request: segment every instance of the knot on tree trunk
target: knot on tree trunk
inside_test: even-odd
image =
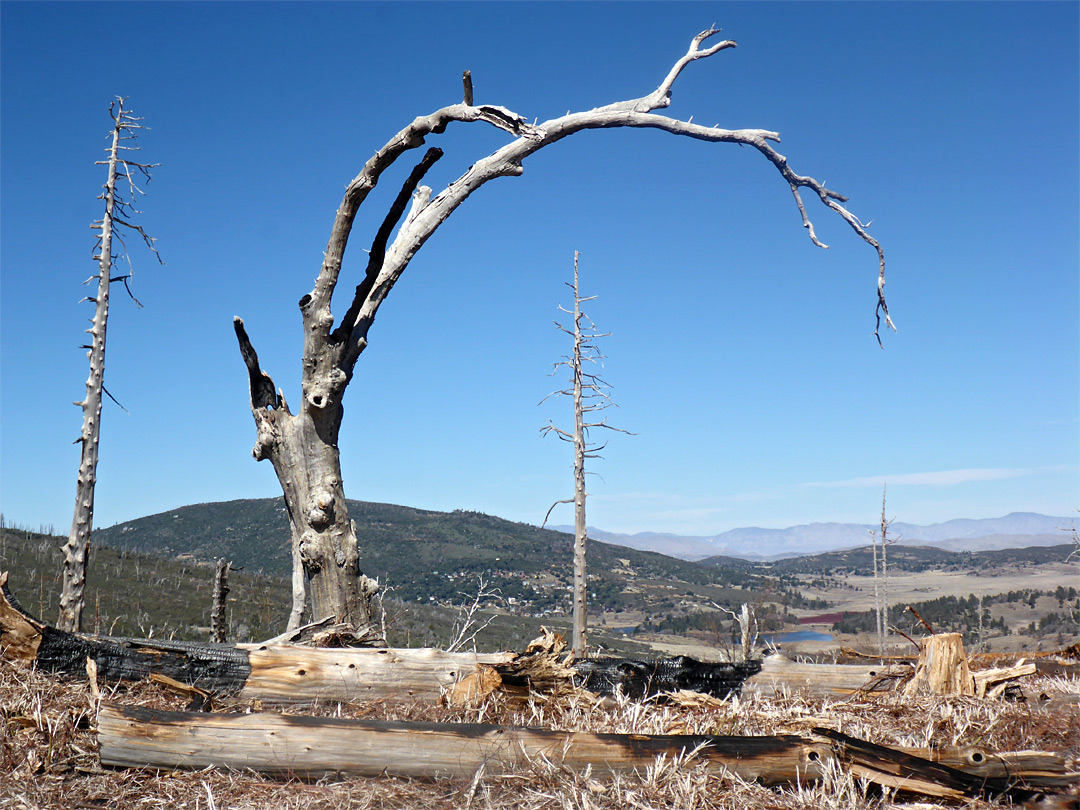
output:
[[[332,402],[338,402],[348,382],[348,377],[344,371],[339,368],[334,368],[324,374],[316,381],[307,386],[306,400],[310,406],[318,410],[326,409]]]
[[[310,503],[306,516],[309,524],[315,529],[320,531],[326,528],[332,523],[334,514],[334,495],[325,489],[316,493]]]
[[[363,574],[359,574],[359,584],[362,597],[366,600],[370,600],[382,590],[378,579],[369,577]]]
[[[322,565],[317,553],[319,538],[316,532],[312,530],[307,530],[302,534],[298,549],[300,558],[305,570],[311,573],[321,570]]]
[[[257,426],[257,437],[256,442],[252,450],[252,454],[255,460],[259,461],[269,458],[274,448],[280,443],[281,437],[275,423],[274,411],[259,411],[256,416]]]

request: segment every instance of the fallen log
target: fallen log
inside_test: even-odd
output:
[[[747,678],[742,687],[742,694],[754,693],[770,696],[778,692],[806,692],[815,696],[844,697],[860,691],[892,691],[898,681],[910,673],[910,668],[875,665],[819,664],[795,662],[781,655],[772,655],[763,659],[760,671]]]
[[[521,653],[449,653],[435,649],[325,648],[297,645],[207,644],[153,640],[98,638],[64,632],[38,621],[18,605],[6,586],[6,574],[0,574],[0,655],[34,664],[45,671],[83,678],[87,659],[94,660],[100,681],[139,680],[155,673],[217,695],[286,703],[325,700],[345,702],[364,699],[409,698],[436,700],[448,692],[455,699],[481,698],[495,689],[521,694],[533,691],[551,692],[567,686],[580,686],[605,695],[619,689],[635,698],[688,688],[719,697],[738,692],[745,680],[761,669],[761,663],[709,664],[682,657],[649,662],[602,659],[578,662],[574,668],[564,658],[565,643],[559,635],[548,632]],[[768,689],[785,679],[771,664]],[[796,668],[796,687],[802,687],[806,677]]]
[[[604,695],[618,691],[637,698],[688,689],[721,698],[731,694],[805,692],[814,695],[840,697],[864,690],[890,691],[911,669],[869,665],[808,664],[794,662],[778,655],[743,663],[707,663],[684,657],[644,661],[606,658],[569,662],[561,636],[548,631],[521,653],[449,653],[441,650],[361,647],[330,648],[291,644],[208,644],[154,640],[99,638],[63,632],[40,622],[23,610],[9,593],[4,572],[0,574],[0,655],[33,664],[45,671],[83,678],[87,659],[94,660],[101,681],[139,680],[155,673],[216,695],[281,703],[300,703],[321,700],[345,702],[367,699],[439,699],[445,695],[454,702],[479,699],[496,690],[518,695],[579,687]]]
[[[1080,648],[1080,644],[1075,644],[1061,649],[1045,651],[1005,652],[991,653],[969,653],[968,659],[970,665],[986,668],[998,668],[1003,664],[1017,665],[1021,659],[1035,665],[1037,674],[1051,677],[1080,678]],[[914,668],[918,659],[918,655],[904,655],[882,656],[849,648],[841,647],[835,663],[842,664],[872,661],[878,662],[882,666],[889,665],[898,666],[909,665]],[[973,670],[973,675],[977,672],[983,670]]]
[[[772,785],[814,781],[835,763],[877,783],[924,795],[954,798],[993,794],[1026,799],[1043,790],[1062,786],[1077,775],[1065,774],[1062,759],[1053,755],[1031,752],[1002,756],[1000,768],[979,762],[985,772],[972,773],[904,751],[878,746],[822,728],[811,738],[794,735],[760,736],[647,735],[557,731],[492,725],[365,721],[272,714],[209,714],[166,711],[102,703],[96,717],[101,765],[123,767],[252,770],[271,775],[312,779],[332,775],[378,776],[385,774],[416,778],[471,777],[482,765],[488,773],[524,768],[539,758],[577,771],[591,768],[594,775],[643,771],[658,759],[691,757],[694,765],[703,764],[709,771]],[[952,753],[950,763],[959,765],[965,754]],[[1025,769],[1025,761],[1035,764],[1037,770]]]
[[[652,661],[640,661],[607,657],[582,660],[574,663],[574,669],[579,676],[580,687],[596,693],[607,695],[619,691],[633,699],[685,690],[722,698],[732,694],[739,694],[749,680],[762,670],[762,661],[755,660],[739,663],[716,663],[700,662],[685,655]]]
[[[1065,772],[1063,759],[1047,752],[1019,752],[1001,755],[1000,767],[988,768],[980,756],[974,772],[954,766],[958,764],[953,756],[939,756],[932,760],[916,755],[910,750],[895,749],[861,740],[831,729],[814,728],[813,733],[836,742],[834,751],[854,776],[868,779],[879,785],[941,798],[960,799],[979,797],[989,798],[1002,796],[1020,802],[1027,802],[1049,789],[1067,788],[1075,784],[1079,774]],[[1027,761],[1034,767],[1027,771],[1018,766],[1026,754],[1032,758]],[[1008,771],[1005,763],[1013,765],[1016,770]]]
[[[538,757],[578,770],[589,766],[612,773],[627,772],[652,766],[658,756],[677,757],[695,752],[711,768],[771,784],[819,777],[830,746],[792,735],[773,737],[731,737],[636,735],[569,732],[479,724],[424,723],[392,721],[376,722],[261,713],[243,714],[209,714],[164,711],[102,703],[97,717],[101,764],[120,767],[248,769],[272,775],[317,778],[338,774],[365,776],[392,775],[419,778],[470,777],[482,763],[488,772],[524,767]]]
[[[326,700],[346,702],[365,699],[408,698],[436,699],[479,665],[508,665],[518,657],[511,653],[448,653],[437,649],[321,648],[293,645],[208,644],[154,640],[99,638],[65,632],[37,621],[18,605],[6,587],[6,574],[0,572],[0,656],[33,664],[43,671],[84,678],[87,658],[95,662],[99,682],[140,680],[155,673],[216,695],[287,703]]]

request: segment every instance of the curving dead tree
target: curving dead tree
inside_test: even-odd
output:
[[[757,129],[726,130],[674,119],[654,112],[669,107],[673,83],[690,63],[736,46],[730,39],[706,46],[720,31],[711,28],[698,34],[658,87],[648,95],[532,124],[519,114],[499,105],[473,104],[471,77],[465,72],[465,101],[417,118],[376,153],[349,184],[336,215],[322,266],[313,289],[299,300],[304,332],[301,387],[302,399],[294,412],[260,364],[240,318],[233,321],[250,380],[250,404],[257,430],[254,458],[272,462],[283,490],[291,528],[294,569],[294,602],[290,625],[299,624],[307,589],[314,619],[332,616],[356,626],[369,622],[368,601],[378,586],[360,572],[355,526],[348,518],[340,471],[338,437],[343,415],[342,400],[358,359],[368,345],[369,332],[379,308],[420,247],[469,195],[493,179],[522,175],[524,161],[539,150],[584,130],[624,127],[651,128],[704,141],[752,146],[773,164],[788,183],[812,243],[821,247],[800,194],[805,188],[842,219],[879,254],[875,336],[883,320],[893,329],[883,293],[885,260],[881,246],[844,204],[848,199],[810,177],[797,174],[770,143],[779,141],[778,133]],[[406,153],[423,145],[428,136],[441,133],[452,123],[482,123],[504,131],[512,140],[476,162],[462,175],[437,194],[420,182],[442,152],[431,147],[410,173],[373,238],[366,270],[343,316],[336,320],[330,308],[356,213],[385,171]]]

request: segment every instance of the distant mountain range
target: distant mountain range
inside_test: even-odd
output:
[[[719,555],[759,561],[848,549],[870,544],[870,532],[880,527],[870,524],[813,523],[781,529],[738,528],[712,536],[687,536],[664,533],[619,534],[589,527],[589,537],[603,542],[690,560],[697,560]],[[958,519],[923,526],[905,523],[892,523],[888,534],[901,544],[911,546],[923,545],[951,551],[984,551],[1011,548],[1058,545],[1069,542],[1076,518],[1054,517],[1033,513],[1015,512],[999,518],[979,519]],[[572,527],[556,525],[555,530],[573,533]]]
[[[785,574],[871,571],[868,525],[814,524],[784,529],[741,528],[710,538],[684,538],[674,535],[615,535],[594,531],[589,549],[590,599],[609,610],[642,611],[652,615],[688,604],[737,606],[750,590],[780,588],[773,594],[789,607],[807,606],[807,600],[784,578]],[[364,571],[392,588],[395,597],[405,602],[456,604],[481,578],[514,607],[535,617],[567,612],[572,578],[572,535],[471,511],[438,512],[388,504],[348,501],[349,513],[355,523]],[[248,572],[290,576],[289,526],[281,497],[183,506],[94,532],[96,546],[163,556],[174,560],[205,563],[223,557]],[[894,548],[888,559],[899,570],[976,570],[1014,557],[1036,562],[1067,557],[1071,535],[1055,531],[1065,520],[1037,515],[1012,515],[996,520],[958,521],[927,527],[894,524],[896,536],[923,544]],[[696,560],[679,559],[672,554],[696,548]],[[774,555],[771,561],[751,558],[746,550]],[[650,544],[659,551],[629,547],[627,541]],[[945,547],[951,543],[961,544],[962,554]],[[1004,544],[1017,550],[994,551]]]

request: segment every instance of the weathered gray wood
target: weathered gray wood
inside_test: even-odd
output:
[[[510,663],[517,656],[513,653],[478,654],[469,652],[450,653],[430,648],[406,649],[331,649],[286,645],[267,648],[237,645],[248,653],[251,672],[239,696],[283,703],[310,702],[314,700],[349,701],[380,699],[411,699],[438,700],[444,692],[476,671],[478,665],[496,666]]]
[[[218,695],[236,695],[282,703],[407,698],[438,700],[443,691],[475,671],[479,665],[509,665],[520,657],[512,652],[481,655],[469,652],[451,653],[429,649],[320,648],[295,645],[230,645],[87,637],[58,630],[29,617],[11,597],[6,584],[7,574],[0,572],[0,657],[34,664],[43,671],[83,678],[88,657],[97,665],[97,677],[103,682],[140,679],[158,673]]]
[[[73,403],[82,409],[83,421],[80,435],[76,442],[81,445],[73,519],[68,539],[64,545],[63,575],[58,626],[62,629],[75,632],[81,630],[85,586],[93,520],[102,402],[106,339],[111,283],[128,277],[112,278],[114,262],[113,241],[114,224],[121,225],[140,235],[154,254],[153,239],[138,225],[130,221],[126,215],[134,212],[134,197],[138,192],[131,171],[140,171],[147,177],[150,166],[135,162],[130,153],[139,150],[135,143],[140,120],[124,107],[125,98],[117,98],[108,108],[113,124],[108,160],[97,162],[108,167],[104,192],[99,198],[105,201],[104,217],[90,226],[99,232],[97,285],[95,294],[82,299],[94,303],[95,313],[86,332],[90,337],[88,348],[89,372],[84,400]],[[129,183],[130,195],[126,200],[117,187],[122,177]]]
[[[595,412],[602,411],[613,405],[607,392],[610,386],[599,374],[585,370],[587,363],[602,365],[603,358],[596,341],[609,335],[599,333],[592,321],[582,308],[581,303],[594,300],[596,296],[581,298],[579,282],[579,252],[574,251],[573,283],[569,285],[573,292],[573,310],[559,306],[560,311],[572,316],[572,327],[555,322],[558,329],[572,338],[572,353],[554,364],[553,375],[562,367],[569,371],[569,386],[548,396],[568,396],[572,398],[574,417],[573,433],[559,428],[552,421],[540,431],[542,436],[553,432],[559,439],[572,444],[574,449],[574,497],[556,502],[547,512],[542,527],[558,503],[574,503],[575,533],[573,552],[572,618],[572,650],[575,660],[587,659],[587,565],[586,556],[587,538],[585,460],[598,457],[605,444],[589,439],[593,432],[600,429],[628,433],[608,424],[606,420],[593,416]]]
[[[330,774],[373,776],[385,774],[424,778],[471,776],[482,764],[489,773],[519,766],[541,756],[570,768],[612,773],[640,770],[654,764],[657,756],[677,757],[700,749],[698,758],[714,770],[770,784],[817,778],[831,755],[829,745],[795,736],[761,737],[731,737],[600,734],[474,724],[375,722],[266,714],[206,714],[150,710],[103,703],[98,714],[98,738],[102,764],[127,767],[248,769],[271,774],[316,778]]]
[[[1018,802],[1026,802],[1049,790],[1072,786],[1080,775],[1065,772],[1064,759],[1047,752],[1015,752],[1001,755],[1002,762],[999,767],[987,766],[981,760],[981,754],[973,751],[968,755],[974,762],[975,768],[957,767],[961,758],[955,749],[949,754],[929,759],[907,750],[896,749],[855,738],[832,729],[814,728],[815,735],[835,742],[834,752],[847,769],[856,777],[868,779],[880,785],[937,797],[959,800],[967,798],[1004,796]],[[1046,772],[1047,765],[1053,768],[1053,772]],[[1017,766],[1015,770],[1009,770],[1007,765]],[[1032,766],[1031,770],[1024,769],[1025,764]]]
[[[742,686],[743,693],[754,693],[770,696],[778,691],[796,692],[804,691],[814,695],[847,696],[874,683],[876,690],[889,691],[896,685],[887,675],[891,672],[899,676],[904,670],[882,666],[797,663],[779,654],[763,658],[761,671],[747,679]]]
[[[455,104],[416,118],[376,152],[348,185],[335,217],[320,271],[311,291],[300,299],[304,343],[301,366],[301,400],[294,414],[271,378],[263,370],[241,319],[233,320],[238,342],[249,374],[250,406],[257,432],[253,455],[258,460],[270,459],[282,488],[289,516],[294,561],[303,567],[315,620],[331,615],[341,621],[362,625],[368,622],[372,583],[361,575],[356,534],[348,518],[340,468],[338,438],[343,415],[343,396],[367,343],[376,313],[419,249],[468,197],[491,180],[522,175],[524,162],[541,149],[585,130],[632,127],[653,129],[710,143],[734,143],[755,148],[787,181],[812,244],[821,246],[800,195],[806,188],[875,250],[878,258],[876,336],[882,319],[893,329],[884,297],[885,253],[860,220],[845,208],[846,198],[810,177],[797,174],[771,144],[779,141],[779,133],[758,129],[727,130],[674,119],[655,113],[670,105],[673,84],[688,64],[736,46],[730,39],[705,46],[720,30],[711,28],[694,37],[686,54],[679,58],[656,90],[643,96],[530,124],[526,117],[496,105]],[[330,305],[339,280],[345,252],[359,208],[390,166],[451,124],[484,122],[512,135],[512,140],[492,153],[472,162],[467,171],[436,194],[419,182],[441,152],[432,148],[416,165],[392,205],[372,243],[367,270],[356,287],[350,304],[337,325]],[[413,204],[402,220],[410,196]]]
[[[828,729],[815,729],[815,737],[769,736],[644,735],[559,731],[480,724],[379,722],[269,714],[210,714],[171,712],[103,703],[96,717],[101,764],[128,767],[252,770],[274,775],[313,778],[339,774],[374,776],[386,774],[418,778],[471,777],[482,765],[488,774],[525,766],[539,758],[576,770],[591,769],[596,776],[645,770],[661,756],[671,759],[692,755],[694,765],[703,764],[710,771],[768,784],[813,782],[835,764],[876,783],[914,793],[950,799],[1000,795],[1024,801],[1048,789],[1067,787],[1077,775],[1065,773],[1063,758],[1044,752],[1020,752],[989,756],[956,748],[930,759],[917,749],[900,750],[872,744]]]

